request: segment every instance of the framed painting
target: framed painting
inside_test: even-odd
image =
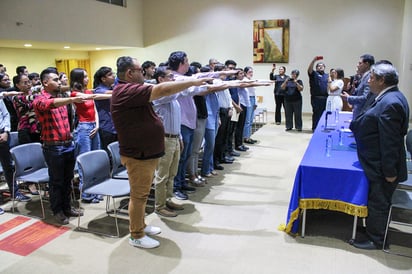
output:
[[[280,19],[276,20],[253,20],[253,59],[254,63],[289,63],[289,19]]]

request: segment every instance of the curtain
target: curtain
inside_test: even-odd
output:
[[[93,74],[91,74],[90,64],[90,60],[88,59],[82,59],[84,60],[76,59],[56,59],[55,61],[57,70],[60,72],[65,72],[69,79],[70,75],[70,71],[75,68],[83,68],[88,74],[89,78],[89,82],[87,87],[88,89],[92,89],[93,81]]]

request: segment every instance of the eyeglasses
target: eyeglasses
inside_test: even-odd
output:
[[[134,68],[130,70],[133,71],[137,71],[141,73],[142,73],[142,68]]]

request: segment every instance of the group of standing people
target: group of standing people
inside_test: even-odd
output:
[[[124,56],[117,59],[117,79],[110,67],[102,67],[94,74],[94,90],[87,89],[89,81],[87,72],[80,68],[73,69],[68,77],[51,67],[42,71],[38,78],[41,87],[36,94],[25,94],[30,85],[23,73],[21,87],[19,81],[15,86],[20,90],[16,93],[1,93],[5,96],[25,96],[30,99],[31,121],[35,121],[37,137],[36,141],[42,143],[44,156],[48,166],[50,180],[49,187],[50,203],[55,219],[61,224],[68,224],[70,218],[84,213],[70,206],[71,181],[74,175],[76,157],[84,152],[101,148],[106,149],[108,144],[118,140],[122,164],[127,168],[131,189],[129,207],[131,237],[129,241],[131,245],[146,248],[157,247],[159,242],[147,236],[160,233],[160,228],[145,225],[145,208],[151,185],[156,185],[156,213],[165,217],[174,217],[183,206],[172,201],[172,197],[184,201],[197,187],[204,186],[207,177],[215,176],[223,168],[220,164],[233,162],[235,156],[248,149],[243,142],[255,143],[250,137],[255,105],[253,87],[271,84],[267,82],[257,82],[253,80],[253,68],[239,69],[232,59],[223,64],[211,57],[208,65],[197,69],[189,64],[186,52],[172,52],[167,61],[156,69],[154,62],[148,61],[140,65],[135,58]],[[2,126],[5,133],[0,142],[7,145],[6,133],[12,131],[8,124]],[[199,150],[204,139],[202,166],[198,170]],[[97,202],[101,197],[82,197],[83,201]],[[195,130],[199,136],[194,144]],[[237,119],[232,119],[233,113],[237,113]],[[189,180],[185,179],[188,172]]]
[[[310,86],[312,113],[312,130],[315,130],[324,111],[340,111],[344,101],[352,108],[353,116],[350,124],[356,143],[358,157],[369,183],[368,200],[368,216],[366,220],[366,225],[360,238],[352,243],[356,248],[365,249],[382,249],[391,200],[398,183],[407,180],[407,175],[405,145],[405,136],[408,130],[409,118],[409,106],[405,97],[398,87],[399,78],[397,70],[390,61],[386,60],[375,61],[374,55],[362,54],[358,60],[356,74],[352,76],[346,87],[343,82],[344,74],[341,68],[331,69],[329,75],[325,71],[325,65],[322,60],[323,56],[315,56],[309,64],[308,71]],[[274,67],[270,76],[276,81],[282,82],[280,90],[275,88],[276,111],[275,115],[276,123],[280,125],[281,119],[280,113],[281,103],[285,104],[286,121],[288,114],[286,98],[284,90],[285,83],[289,78],[285,75],[286,67],[280,67],[278,75],[273,75]],[[285,129],[289,129],[288,120]],[[279,98],[283,92],[284,98]]]

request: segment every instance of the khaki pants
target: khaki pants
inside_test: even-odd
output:
[[[146,226],[144,219],[145,215],[145,209],[151,186],[153,180],[154,172],[159,162],[159,158],[156,159],[142,160],[121,156],[121,162],[126,168],[129,176],[130,192],[129,212],[130,224],[130,228],[129,228],[132,238],[138,239],[144,236],[144,229]]]
[[[155,193],[156,209],[160,210],[166,206],[166,201],[173,197],[173,191],[174,179],[177,173],[178,166],[180,157],[180,143],[179,138],[165,138],[165,155],[160,158],[159,164],[155,172],[155,177],[154,181],[155,187]]]

